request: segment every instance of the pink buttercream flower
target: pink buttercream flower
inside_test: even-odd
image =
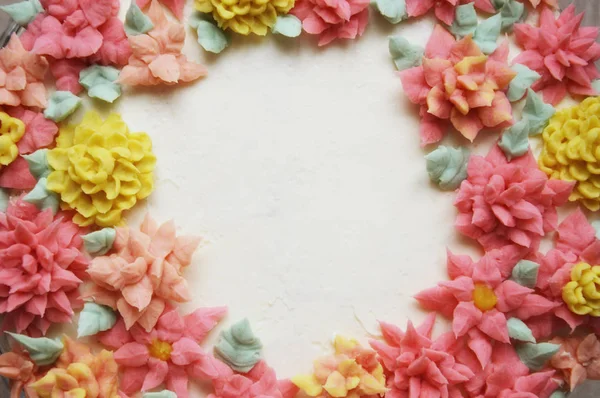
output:
[[[472,141],[484,127],[491,128],[500,128],[510,125],[513,121],[511,105],[505,93],[510,81],[517,75],[507,65],[508,43],[504,42],[491,56],[484,55],[470,35],[458,41],[443,27],[437,25],[426,47],[422,65],[399,72],[404,90],[410,101],[421,106],[421,120],[420,133],[422,146],[440,141],[449,123],[455,127],[463,136]]]
[[[535,91],[541,91],[545,101],[554,105],[558,104],[567,94],[588,96],[597,94],[592,85],[593,80],[599,78],[600,74],[595,63],[600,57],[600,46],[596,41],[600,27],[579,27],[583,18],[583,13],[575,16],[575,5],[571,4],[556,20],[552,10],[548,8],[541,9],[539,27],[535,27],[528,24],[516,24],[514,28],[516,40],[525,50],[514,59],[515,63],[524,64],[541,75],[541,79],[534,83],[532,87]]]
[[[550,365],[562,373],[567,384],[571,391],[578,385],[582,383],[587,379],[594,380],[600,380],[600,342],[595,334],[591,333],[586,336],[555,337],[550,342],[561,345],[559,351],[554,355],[550,361]]]
[[[467,167],[468,178],[462,182],[454,203],[459,212],[455,224],[458,231],[467,236],[478,241],[484,249],[488,250],[514,244],[533,251],[537,250],[541,238],[547,233],[556,229],[557,223],[556,207],[567,202],[574,183],[560,180],[549,180],[545,174],[537,168],[537,164],[531,152],[509,162],[496,144],[486,157],[471,156]]]
[[[88,270],[91,279],[97,285],[87,294],[97,302],[118,310],[123,318],[128,329],[138,322],[148,332],[153,329],[168,300],[183,302],[191,299],[187,283],[181,274],[184,268],[190,264],[193,253],[200,242],[200,238],[184,236],[176,237],[175,224],[171,221],[158,226],[150,216],[146,215],[139,231],[128,227],[118,228],[111,255],[94,258]]]
[[[73,308],[81,305],[78,288],[82,281],[88,261],[80,251],[82,244],[78,227],[70,221],[54,217],[50,209],[40,211],[33,205],[19,199],[10,203],[5,213],[0,213],[0,313],[4,314],[3,328],[14,330],[36,336],[45,334],[51,323],[70,323],[73,313]]]
[[[183,20],[183,15],[185,0],[160,0],[162,4],[164,4],[179,20]],[[146,7],[152,0],[136,0],[137,5],[142,9]]]
[[[322,0],[297,0],[294,7],[290,12],[302,21],[303,29],[310,34],[320,35],[318,45],[321,46],[326,45],[337,39],[353,39],[363,34],[367,24],[369,15],[368,10],[369,0],[336,0],[332,1]]]
[[[217,360],[203,351],[199,345],[226,313],[226,308],[201,308],[183,317],[173,308],[167,307],[159,318],[154,328],[148,332],[138,325],[134,325],[128,332],[123,320],[119,319],[113,328],[99,334],[99,341],[111,349],[115,349],[114,358],[122,370],[120,389],[126,394],[131,394],[152,389],[164,384],[180,398],[188,398],[188,378],[199,379],[212,379],[218,377],[219,364]]]
[[[437,19],[443,22],[447,25],[452,25],[455,18],[456,11],[456,7],[463,4],[472,3],[479,9],[488,13],[494,13],[497,11],[490,0],[406,0],[406,8],[407,14],[411,17],[417,17],[425,14],[432,9],[434,9],[434,13]]]

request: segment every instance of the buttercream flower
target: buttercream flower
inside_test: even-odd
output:
[[[574,201],[578,200],[589,209],[593,211],[600,209],[600,170],[597,166],[597,159],[600,159],[598,148],[600,148],[600,140],[597,131],[600,126],[600,97],[589,97],[577,106],[563,109],[555,113],[542,133],[544,146],[538,160],[540,169],[552,178],[567,181],[574,182],[575,186],[568,200]]]
[[[562,290],[562,296],[570,310],[576,314],[581,315],[600,316],[600,266],[596,265],[593,266],[585,262],[581,262],[574,265],[571,270],[571,281],[566,284]]]
[[[153,171],[156,159],[152,151],[152,142],[146,133],[131,133],[119,114],[113,113],[104,121],[95,111],[88,111],[80,124],[61,127],[56,148],[49,150],[47,155],[49,164],[52,170],[48,177],[47,188],[59,194],[62,202],[61,208],[76,211],[73,221],[79,225],[86,226],[93,224],[103,227],[121,224],[122,212],[132,208],[138,201],[147,197],[153,189]]]
[[[552,343],[561,345],[560,350],[550,359],[550,365],[562,373],[567,384],[572,392],[578,384],[582,383],[587,379],[596,380],[600,380],[600,342],[595,334],[590,334],[586,336],[579,335],[566,337],[556,337],[551,340]]]
[[[147,391],[164,384],[180,398],[188,398],[188,378],[211,379],[218,376],[216,365],[217,360],[203,351],[199,344],[222,318],[226,312],[226,307],[217,308],[201,308],[183,317],[174,308],[167,308],[160,317],[155,327],[148,332],[138,325],[133,326],[130,331],[126,330],[124,321],[119,319],[113,328],[99,335],[100,342],[115,351],[114,356],[116,361],[123,370],[120,388],[125,394],[132,394],[140,391]]]
[[[58,360],[55,367],[50,369],[38,380],[28,386],[35,394],[31,398],[79,397],[84,398],[116,398],[118,390],[118,367],[112,352],[103,350],[96,355],[92,354],[88,346],[71,340],[67,336],[63,340],[65,348]]]
[[[511,106],[505,92],[516,73],[510,69],[507,63],[508,51],[507,43],[502,44],[491,56],[486,56],[469,35],[458,42],[444,27],[437,25],[426,47],[422,65],[404,70],[399,73],[404,90],[411,102],[421,106],[421,122],[420,133],[422,146],[441,141],[449,122],[465,137],[472,141],[484,127],[499,128],[512,124],[513,120]]]
[[[523,23],[514,26],[516,40],[525,50],[514,59],[515,63],[524,64],[541,75],[540,79],[531,86],[536,91],[542,91],[545,102],[556,105],[566,96],[567,92],[573,95],[583,95],[587,96],[597,94],[591,85],[592,80],[599,78],[600,74],[595,64],[600,57],[600,45],[595,42],[599,31],[599,27],[579,27],[583,18],[583,13],[575,16],[575,5],[573,4],[562,12],[556,20],[553,11],[549,8],[543,8],[540,15],[539,28]]]
[[[389,390],[385,396],[398,397],[448,397],[461,396],[460,389],[463,383],[472,378],[474,374],[468,367],[456,362],[454,357],[440,346],[441,342],[430,339],[435,319],[435,314],[430,314],[423,323],[416,329],[409,320],[406,332],[391,324],[380,322],[384,341],[372,340],[370,343],[380,356],[380,360],[384,367],[390,374],[387,379],[387,386]]]
[[[22,393],[26,385],[34,380],[34,372],[37,370],[35,365],[26,354],[15,352],[8,352],[0,355],[0,376],[12,380],[10,398],[20,398]]]
[[[459,212],[455,224],[458,231],[467,236],[478,241],[485,250],[515,244],[529,250],[536,251],[542,237],[547,233],[556,229],[557,223],[556,207],[566,203],[573,187],[571,182],[550,179],[539,169],[531,152],[509,162],[496,144],[485,158],[480,156],[471,156],[467,168],[468,178],[462,182],[454,203]]]
[[[189,301],[190,297],[187,282],[181,275],[185,267],[190,264],[193,253],[200,242],[199,238],[184,236],[177,237],[174,223],[170,221],[159,226],[147,215],[139,231],[128,227],[118,228],[111,255],[94,258],[88,270],[89,275],[97,287],[89,294],[95,301],[118,310],[122,316],[128,329],[137,322],[148,332],[153,329],[168,300],[179,302]]]
[[[162,7],[157,0],[152,0],[146,15],[152,20],[154,28],[145,34],[130,36],[129,41],[133,52],[127,64],[120,73],[119,82],[126,85],[156,85],[161,83],[168,84],[175,84],[179,82],[189,82],[206,75],[206,69],[201,65],[190,61],[181,53],[184,45],[185,37],[185,29],[183,25],[168,20]]]
[[[488,13],[495,13],[496,10],[491,0],[410,0],[406,0],[406,9],[408,16],[413,17],[421,16],[433,9],[437,19],[443,22],[447,25],[451,25],[454,21],[456,13],[456,7],[463,4],[472,3],[479,9]]]
[[[377,359],[376,351],[362,347],[356,340],[345,338],[337,335],[333,343],[335,352],[333,356],[324,357],[315,361],[314,366],[314,374],[308,375],[300,375],[292,378],[292,382],[308,396],[321,398],[342,397],[358,397],[373,398],[384,395],[387,390],[384,369]]]
[[[183,9],[184,11],[185,0],[160,0],[162,4],[164,4],[179,20],[183,20]],[[143,9],[149,4],[151,0],[136,0],[138,6]]]
[[[21,140],[25,133],[25,124],[20,120],[12,117],[6,113],[0,111],[0,169],[10,164],[18,157],[19,151],[17,144]]]
[[[4,315],[3,327],[32,335],[45,334],[51,323],[70,323],[73,313],[73,308],[80,304],[78,288],[87,266],[87,260],[80,250],[82,243],[77,226],[68,220],[53,217],[50,209],[40,211],[33,205],[19,199],[10,203],[5,213],[0,213],[0,313]]]
[[[364,0],[341,0],[337,1],[315,0],[297,0],[294,7],[290,12],[302,21],[303,28],[307,33],[312,34],[319,35],[319,40],[318,45],[321,46],[328,44],[336,39],[354,39],[364,33],[368,21],[369,15],[368,6],[370,1]]]
[[[275,23],[278,15],[285,14],[289,12],[294,5],[294,0],[235,0],[231,1],[219,0],[195,0],[195,7],[198,11],[211,14],[221,29],[225,30],[230,29],[235,32],[244,35],[248,35],[251,33],[264,36],[267,32]]]

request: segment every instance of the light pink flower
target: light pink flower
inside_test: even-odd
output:
[[[484,249],[488,250],[514,244],[533,251],[537,250],[541,238],[547,233],[556,229],[557,223],[556,207],[566,203],[574,184],[566,181],[550,179],[539,168],[531,152],[509,162],[496,144],[486,157],[471,156],[467,168],[468,177],[461,184],[454,204],[459,212],[455,224],[458,231],[467,236],[478,241]]]
[[[167,307],[149,333],[137,324],[127,331],[124,321],[120,318],[113,328],[98,335],[101,343],[115,350],[114,357],[122,372],[120,388],[124,393],[130,395],[140,391],[147,391],[165,384],[166,388],[176,393],[178,398],[188,398],[188,379],[212,379],[218,377],[219,361],[204,352],[199,345],[226,313],[226,308],[201,308],[183,317],[175,309]]]
[[[575,16],[575,5],[573,4],[562,12],[556,20],[552,10],[546,7],[541,10],[539,27],[535,27],[528,24],[516,24],[514,28],[516,40],[525,50],[514,59],[515,63],[523,64],[542,75],[541,79],[534,83],[532,87],[535,91],[541,91],[545,101],[554,105],[558,104],[567,94],[588,96],[597,94],[591,84],[593,80],[599,78],[600,74],[595,63],[600,57],[600,45],[596,41],[600,27],[579,27],[583,18],[583,13]]]
[[[160,2],[166,6],[179,20],[183,20],[183,15],[185,0],[160,0]],[[136,0],[138,6],[143,9],[149,4],[151,0]]]
[[[550,365],[563,374],[565,381],[572,391],[578,385],[582,383],[587,379],[594,380],[600,380],[600,342],[595,334],[591,333],[586,336],[581,335],[565,337],[556,337],[551,340],[552,343],[561,345],[559,351],[554,355],[550,361]]]
[[[470,3],[474,3],[475,7],[487,13],[497,13],[495,8],[490,0],[406,0],[406,6],[407,14],[411,17],[417,17],[425,14],[432,9],[437,19],[443,22],[447,25],[452,25],[455,18],[456,8],[460,5]]]
[[[324,0],[297,0],[294,7],[290,12],[302,21],[303,29],[310,34],[320,35],[318,45],[321,46],[326,45],[337,39],[353,39],[363,34],[367,24],[369,15],[368,10],[369,0],[336,0],[332,1]]]
[[[51,323],[71,323],[73,308],[81,305],[78,288],[84,277],[87,260],[80,250],[82,243],[77,226],[71,222],[53,216],[51,210],[40,211],[33,205],[19,199],[10,203],[5,213],[0,213],[0,313],[4,314],[3,328],[14,330],[36,336],[45,334]]]

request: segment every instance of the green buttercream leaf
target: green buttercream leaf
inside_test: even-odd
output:
[[[597,92],[595,93],[600,93],[600,79],[599,79],[592,81],[592,88]]]
[[[517,353],[521,361],[532,371],[539,371],[544,367],[546,363],[559,349],[560,345],[548,343],[523,343],[516,346]]]
[[[455,190],[467,176],[467,165],[469,157],[469,152],[465,147],[454,148],[441,145],[438,148],[425,156],[427,171],[431,180],[444,190]]]
[[[510,83],[509,86],[508,94],[507,94],[509,101],[514,102],[522,99],[527,91],[531,86],[531,85],[542,77],[536,72],[530,69],[526,66],[521,64],[515,64],[510,68],[514,70],[517,74]]]
[[[173,392],[169,390],[163,390],[159,392],[149,392],[143,393],[142,398],[177,398],[177,395]]]
[[[400,36],[389,37],[388,47],[389,51],[397,69],[401,71],[407,69],[421,65],[424,49],[418,46],[410,44],[408,40]]]
[[[75,95],[68,91],[56,91],[50,96],[47,107],[44,112],[45,117],[56,122],[60,122],[64,120],[73,113],[81,104],[81,99]]]
[[[105,228],[82,236],[84,245],[86,251],[93,256],[100,256],[105,254],[112,248],[116,235],[116,230],[113,228]]]
[[[226,363],[233,369],[239,372],[244,373],[249,372],[260,359],[262,346],[261,342],[253,333],[248,319],[245,319],[235,324],[228,330],[221,333],[220,339],[214,349],[216,355]]]
[[[561,390],[556,390],[551,394],[549,398],[567,398],[567,393]]]
[[[0,212],[5,212],[8,206],[10,198],[8,194],[4,189],[0,188]]]
[[[125,30],[128,35],[138,35],[143,34],[148,32],[154,28],[154,26],[151,20],[148,16],[144,14],[134,0],[132,0],[129,8],[126,14],[126,17],[124,25]]]
[[[511,279],[516,282],[523,286],[530,288],[534,288],[537,282],[538,272],[540,266],[538,263],[528,260],[520,260],[515,266],[512,271]]]
[[[17,23],[22,26],[26,26],[35,19],[38,14],[44,12],[44,9],[39,0],[26,0],[21,2],[5,5],[0,6],[0,10],[5,12]]]
[[[509,161],[517,157],[524,155],[529,150],[529,143],[528,139],[529,135],[529,123],[527,119],[522,119],[517,123],[505,130],[499,142],[499,146],[503,151]]]
[[[600,239],[600,221],[593,221],[591,224],[594,229],[595,229],[595,233],[596,239]]]
[[[526,342],[532,343],[536,343],[536,339],[533,335],[531,330],[524,322],[517,318],[509,318],[507,321],[507,326],[510,338],[521,341]]]
[[[207,20],[196,18],[189,23],[197,30],[197,40],[204,50],[214,53],[219,53],[229,46],[230,42],[230,37],[215,24]]]
[[[56,214],[59,208],[60,203],[58,194],[47,189],[47,177],[41,177],[37,182],[33,189],[23,197],[23,200],[36,206],[40,210],[51,209],[52,213]]]
[[[102,331],[105,331],[113,327],[117,320],[115,312],[109,307],[89,302],[85,303],[84,307],[80,314],[77,331],[78,335],[78,338],[94,335]]]
[[[87,91],[89,97],[96,98],[109,103],[112,103],[121,96],[121,85],[117,81],[119,77],[119,70],[113,67],[97,65],[93,65],[80,72],[79,82]]]
[[[491,54],[497,49],[497,40],[501,32],[502,20],[500,15],[497,14],[481,22],[477,27],[473,36],[474,41],[485,54]]]
[[[474,33],[478,23],[476,11],[473,3],[469,3],[456,7],[455,19],[450,29],[453,34],[458,37],[461,38]]]
[[[28,162],[30,172],[36,180],[38,180],[43,177],[47,177],[50,173],[50,168],[47,159],[47,149],[40,149],[28,155],[22,155],[24,159]]]
[[[396,24],[407,18],[408,16],[406,9],[406,0],[372,0],[371,4],[389,23]]]
[[[39,366],[45,366],[53,364],[61,354],[64,348],[62,342],[43,337],[39,338],[33,338],[23,335],[7,332],[11,336],[24,347],[33,361]]]
[[[289,14],[285,15],[279,15],[272,29],[272,33],[282,35],[288,37],[297,37],[301,34],[302,28],[302,23],[296,16]]]
[[[513,25],[517,22],[524,18],[526,14],[525,9],[525,5],[521,2],[514,0],[493,0],[494,7],[499,11],[498,15],[500,15],[502,20],[502,31],[508,31],[512,30]]]
[[[544,102],[541,97],[536,94],[532,89],[528,89],[525,107],[524,106],[522,117],[527,119],[529,123],[529,135],[536,135],[541,133],[548,123],[549,119],[555,114],[555,108],[551,105]]]

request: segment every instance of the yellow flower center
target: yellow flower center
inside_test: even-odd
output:
[[[167,342],[156,339],[155,338],[149,346],[148,345],[149,352],[151,356],[161,360],[166,361],[170,359],[171,353],[173,349],[171,345]]]
[[[583,315],[600,316],[600,266],[592,266],[584,262],[574,265],[571,271],[571,281],[564,286],[562,290],[562,297],[570,310],[576,314]]]
[[[473,300],[476,307],[482,311],[487,311],[495,308],[498,300],[497,297],[492,289],[486,285],[482,284],[475,284],[475,287],[473,291]]]

